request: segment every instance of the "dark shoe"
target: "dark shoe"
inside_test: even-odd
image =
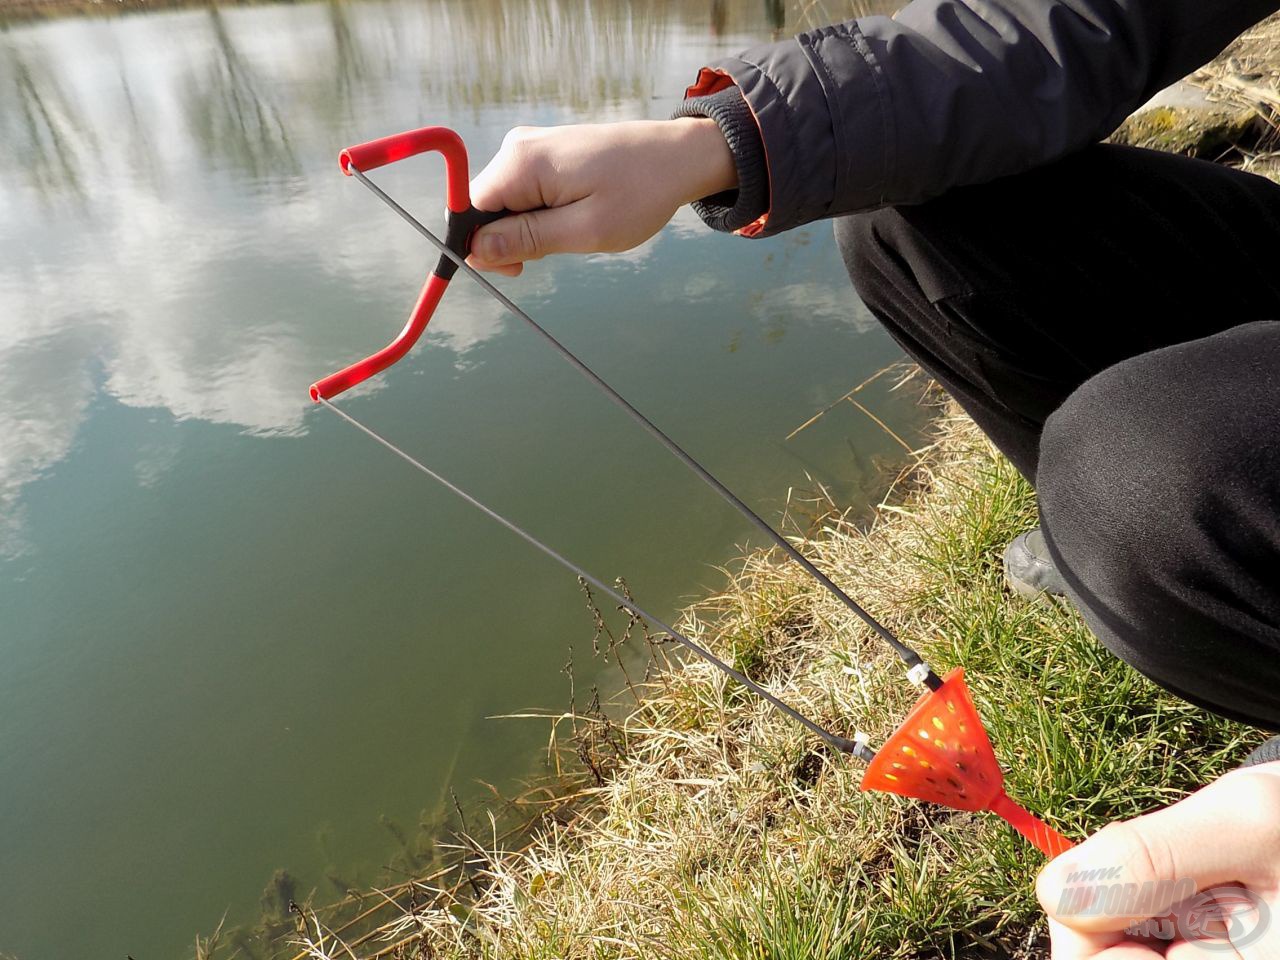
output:
[[[1041,531],[1037,528],[1015,538],[1006,549],[1004,555],[1004,568],[1007,582],[1014,591],[1025,598],[1033,599],[1043,594],[1060,596],[1065,595],[1065,584],[1048,552]]]

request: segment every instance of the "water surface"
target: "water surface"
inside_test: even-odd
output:
[[[666,116],[703,61],[799,27],[794,12],[774,3],[428,0],[193,9],[14,26],[0,34],[0,842],[0,953],[25,960],[186,957],[194,932],[254,918],[263,884],[280,868],[323,902],[344,883],[378,883],[398,847],[388,821],[405,829],[492,783],[504,789],[537,770],[546,724],[488,717],[568,703],[564,662],[573,646],[578,684],[617,688],[618,678],[588,657],[591,625],[572,579],[307,400],[309,382],[381,345],[400,325],[433,256],[417,236],[335,166],[341,146],[432,122],[457,128],[479,164],[513,124]],[[762,243],[714,236],[686,210],[655,241],[626,256],[547,260],[501,286],[769,518],[821,486],[843,504],[867,503],[902,450],[847,403],[789,442],[790,429],[899,354],[849,290],[825,223]],[[344,407],[607,579],[624,574],[643,603],[667,615],[708,585],[749,534],[740,520],[523,328],[460,276],[419,349],[388,374],[341,401]],[[376,174],[384,187],[436,225],[443,194],[439,162],[423,158]],[[921,420],[908,398],[871,390],[865,402],[908,438]]]

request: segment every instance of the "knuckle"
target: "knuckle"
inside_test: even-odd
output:
[[[528,153],[530,143],[518,134],[519,128],[509,132],[504,138],[500,151],[509,161],[519,162],[524,160]]]
[[[538,128],[530,126],[522,125],[510,128],[503,138],[502,147],[506,149],[519,152],[528,150],[535,141]]]
[[[541,257],[543,252],[540,231],[533,217],[526,216],[520,219],[520,248],[525,254],[527,259],[535,259]]]
[[[1176,868],[1176,858],[1164,832],[1152,829],[1141,817],[1134,820],[1109,824],[1097,833],[1100,838],[1105,837],[1107,849],[1114,860],[1114,865],[1125,865],[1130,875],[1139,882],[1147,880],[1172,879]]]

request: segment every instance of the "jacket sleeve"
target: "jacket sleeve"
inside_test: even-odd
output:
[[[1219,53],[1238,33],[1280,7],[1280,0],[915,0],[893,17],[865,17],[803,33],[789,41],[763,45],[705,67],[686,95],[685,113],[699,112],[692,100],[736,88],[750,111],[718,111],[722,128],[738,120],[730,142],[763,144],[754,163],[764,162],[768,188],[764,209],[745,225],[737,195],[721,199],[739,207],[731,218],[714,203],[698,205],[710,225],[748,236],[771,235],[817,219],[893,204],[918,203],[958,185],[982,182],[1038,166],[1106,136],[1149,96]],[[740,169],[752,161],[734,146]]]

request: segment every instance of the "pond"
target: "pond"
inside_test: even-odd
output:
[[[463,134],[478,170],[511,125],[666,116],[703,61],[804,27],[798,10],[778,3],[465,0],[333,3],[207,7],[9,25],[0,35],[0,952],[20,960],[189,957],[194,933],[256,917],[260,890],[279,869],[319,902],[386,879],[401,834],[494,787],[505,792],[543,769],[548,722],[501,715],[566,708],[571,648],[577,689],[617,690],[621,679],[589,655],[592,625],[575,580],[308,400],[310,382],[381,345],[399,327],[434,256],[422,240],[336,166],[341,147],[416,126],[444,123]],[[872,503],[905,454],[887,431],[847,403],[789,440],[793,428],[901,354],[850,291],[825,222],[766,242],[714,236],[687,209],[655,240],[629,255],[546,260],[500,286],[766,516],[804,526],[805,502],[822,493],[844,506]],[[747,525],[502,309],[459,276],[416,352],[341,405],[607,580],[623,575],[643,604],[666,616],[722,581],[716,569],[752,542]],[[379,184],[437,226],[444,192],[439,160],[420,159],[378,172]],[[911,397],[877,385],[864,393],[866,407],[914,444],[925,419]]]

